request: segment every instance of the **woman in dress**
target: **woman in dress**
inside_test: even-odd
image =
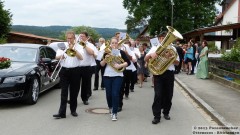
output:
[[[202,44],[202,50],[199,56],[200,60],[200,61],[198,65],[196,77],[199,78],[203,79],[207,79],[208,77],[208,46],[207,48],[208,44],[207,41],[203,41]]]
[[[139,87],[142,88],[144,77],[144,75],[146,71],[144,58],[146,54],[144,50],[143,46],[139,46],[140,56],[137,61],[137,65],[138,65],[137,71],[139,82]]]

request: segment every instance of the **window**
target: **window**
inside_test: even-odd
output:
[[[56,53],[52,48],[46,47],[47,57],[47,58],[54,59],[55,59]]]

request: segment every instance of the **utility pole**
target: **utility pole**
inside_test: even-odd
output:
[[[172,10],[171,23],[172,28],[173,26],[173,10],[174,2],[175,1],[171,0]]]

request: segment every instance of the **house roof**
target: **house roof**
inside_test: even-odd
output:
[[[11,35],[17,35],[21,36],[26,37],[37,39],[42,39],[46,40],[57,41],[62,42],[63,40],[52,38],[40,36],[28,33],[25,33],[12,31],[8,33]]]
[[[192,31],[190,31],[186,33],[183,34],[184,37],[192,37],[200,35],[206,33],[214,32],[219,31],[233,29],[240,28],[240,23],[233,23],[235,24],[230,24],[226,25],[216,26],[204,28],[196,29]]]
[[[137,37],[137,38],[141,38],[143,34],[144,35],[148,29],[148,25],[145,26],[145,27],[140,33]]]
[[[232,0],[229,4],[228,8],[227,6],[226,9],[222,12],[224,13],[220,13],[215,19],[215,23],[213,24],[217,25],[223,18],[223,17],[226,13],[231,7],[234,3],[235,1],[236,3],[236,0]],[[221,4],[223,4],[224,1],[223,0]]]

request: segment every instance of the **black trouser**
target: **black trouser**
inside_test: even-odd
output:
[[[94,88],[98,89],[99,83],[99,72],[101,69],[101,88],[105,88],[104,87],[103,79],[104,69],[105,68],[100,65],[100,61],[98,60],[97,60],[96,61],[97,66],[96,64],[95,74],[94,87]]]
[[[137,84],[137,70],[136,71],[133,71],[131,76],[130,85],[130,90],[134,90],[134,86],[136,82]],[[137,62],[135,62],[134,65],[136,69],[137,69]]]
[[[90,81],[91,80],[90,84],[92,84],[92,75],[96,73],[95,72],[96,66],[91,66],[91,72],[90,79],[91,77]],[[89,98],[92,94],[92,87],[91,86],[93,85],[90,85],[90,90],[87,92],[89,92],[88,94]]]
[[[132,70],[124,70],[123,75],[124,73],[124,81],[125,79],[124,84],[124,92],[125,96],[128,96],[129,94],[130,83],[132,76]]]
[[[194,71],[197,60],[194,58],[194,61],[193,59],[191,65],[192,63],[192,66],[191,74],[194,74]]]
[[[174,72],[172,71],[167,70],[161,75],[154,75],[154,90],[155,94],[154,97],[154,101],[152,107],[153,114],[155,118],[161,118],[161,109],[163,109],[163,113],[164,115],[168,115],[172,105],[172,101],[174,85]]]
[[[68,97],[68,90],[70,93],[70,108],[71,112],[76,112],[77,104],[77,96],[79,91],[80,85],[79,77],[78,73],[78,69],[76,68],[65,68],[63,66],[59,74],[60,78],[61,92],[61,101],[59,110],[59,114],[64,115],[66,114],[67,101]]]
[[[178,65],[176,66],[175,67],[175,72],[178,73],[181,71],[182,63],[182,59],[180,59],[180,61]]]
[[[120,91],[120,92],[119,96],[120,94],[119,99],[119,106],[118,107],[122,108],[123,104],[124,88],[125,88],[125,77],[124,75],[123,79]]]
[[[90,96],[91,92],[91,78],[92,74],[91,70],[91,66],[85,66],[83,67],[78,67],[80,74],[80,80],[82,80],[81,87],[81,97],[82,101],[88,101],[88,99],[91,95]]]

